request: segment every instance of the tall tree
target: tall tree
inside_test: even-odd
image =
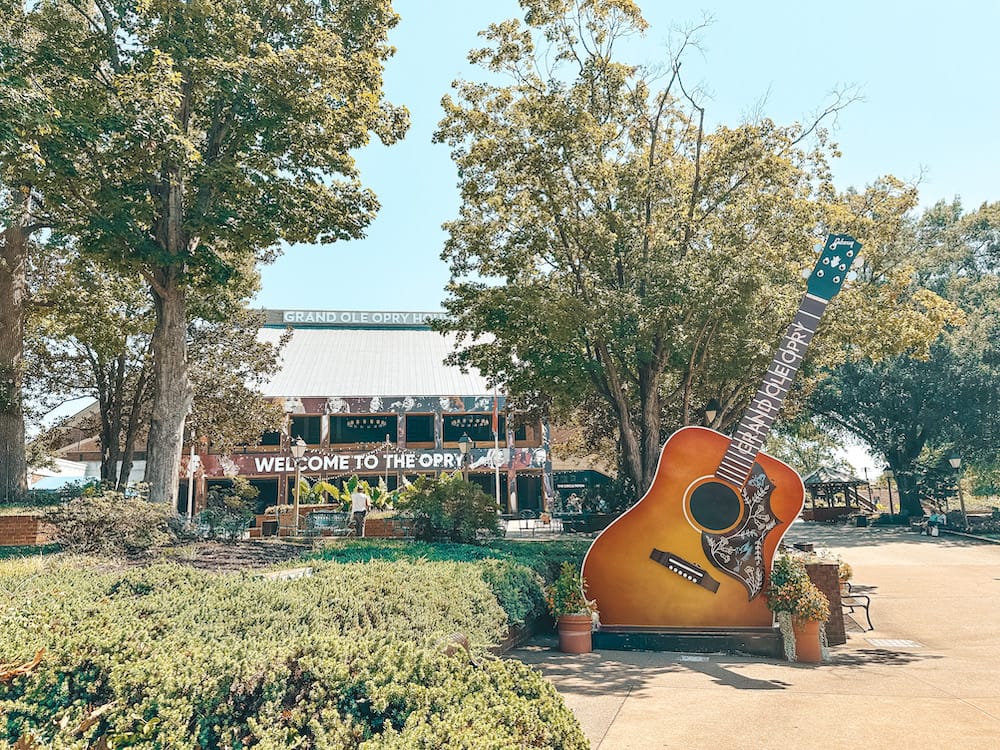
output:
[[[927,350],[919,349],[879,360],[857,355],[833,370],[810,396],[809,407],[830,427],[848,431],[866,442],[873,451],[883,456],[894,473],[899,488],[901,514],[921,515],[921,497],[940,495],[942,455],[958,449],[967,465],[993,465],[1000,431],[1000,296],[1000,204],[988,204],[965,216],[958,202],[937,204],[922,215],[903,240],[914,245],[910,256],[920,260],[911,277],[914,287],[933,289],[956,307],[941,310],[950,326]]]
[[[235,282],[255,263],[272,259],[278,242],[329,242],[361,236],[378,207],[375,195],[361,186],[350,150],[365,145],[373,133],[388,145],[403,135],[407,126],[406,110],[389,105],[382,97],[382,65],[393,52],[386,34],[398,20],[387,0],[263,0],[192,3],[179,0],[66,2],[45,0],[28,17],[39,40],[31,56],[34,67],[64,76],[66,93],[52,132],[46,136],[47,169],[75,178],[65,183],[52,180],[45,199],[64,208],[67,231],[75,235],[80,249],[142,276],[151,289],[156,320],[151,339],[154,387],[146,478],[152,499],[174,505],[184,425],[193,397],[186,345],[191,294],[206,296]]]
[[[585,410],[576,420],[617,434],[622,473],[640,493],[655,473],[664,431],[698,420],[709,396],[721,401],[716,426],[724,428],[739,419],[802,292],[801,270],[813,266],[812,246],[829,229],[852,232],[877,254],[895,215],[913,205],[913,191],[888,179],[864,193],[837,198],[829,180],[828,158],[834,150],[818,123],[847,103],[838,98],[811,123],[780,125],[766,118],[708,131],[705,109],[681,79],[681,58],[693,36],[685,36],[664,77],[614,59],[613,51],[623,36],[642,32],[646,25],[634,3],[615,0],[524,0],[525,22],[505,21],[482,32],[491,46],[470,52],[470,59],[510,84],[457,82],[455,98],[446,97],[437,139],[452,146],[463,199],[459,217],[445,225],[450,234],[443,256],[451,264],[448,328],[470,333],[455,361],[478,366],[524,401],[549,407],[556,413]],[[848,311],[872,307],[881,294],[838,299],[834,306]],[[867,340],[881,344],[891,338],[872,330]]]
[[[62,264],[55,281],[39,296],[40,305],[33,317],[27,357],[30,366],[26,386],[33,402],[49,407],[71,399],[94,398],[97,407],[92,418],[76,416],[72,421],[73,432],[84,429],[98,436],[102,453],[100,478],[120,490],[128,483],[137,451],[147,439],[152,400],[151,334],[155,323],[150,290],[136,280],[110,274],[88,259],[77,256]],[[228,300],[224,315],[213,305],[194,297],[189,313],[193,318],[188,326],[188,350],[194,398],[187,423],[189,440],[212,438],[214,448],[224,450],[236,444],[254,442],[263,432],[279,428],[283,416],[280,408],[263,400],[258,387],[277,370],[279,347],[257,340],[263,314],[238,307],[237,300]],[[67,423],[53,427],[53,433],[66,432]],[[46,442],[63,446],[55,435]]]
[[[27,308],[30,302],[29,269],[34,235],[49,225],[38,187],[38,174],[42,165],[36,136],[50,127],[53,111],[45,81],[31,76],[33,40],[29,31],[26,15],[19,0],[0,0],[0,502],[17,502],[26,493],[27,467],[25,452],[25,429],[23,396],[24,356],[23,345]]]

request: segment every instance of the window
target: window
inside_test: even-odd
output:
[[[296,416],[291,418],[290,435],[293,442],[297,437],[301,437],[307,445],[311,445],[318,446],[321,442],[322,416]]]
[[[266,478],[264,479],[250,479],[250,484],[259,491],[255,506],[255,512],[259,514],[264,512],[266,508],[277,505],[278,495],[278,480],[275,478]]]
[[[280,446],[281,442],[281,431],[269,431],[263,433],[258,444],[261,446]]]
[[[397,430],[397,415],[388,415],[358,414],[360,415],[339,415],[330,417],[330,444],[383,443],[388,437],[389,442],[396,442]]]
[[[491,414],[467,414],[443,414],[443,442],[448,443],[456,443],[463,435],[467,435],[473,442],[493,442],[492,419]]]
[[[405,440],[408,445],[417,443],[434,444],[434,414],[407,414],[405,417]]]

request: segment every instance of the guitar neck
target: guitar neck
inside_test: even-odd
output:
[[[738,486],[743,486],[749,476],[757,456],[763,446],[790,388],[792,382],[829,300],[807,293],[802,299],[799,309],[784,336],[745,415],[734,433],[729,446],[714,476]]]

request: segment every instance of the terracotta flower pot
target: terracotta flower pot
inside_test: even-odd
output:
[[[820,637],[820,623],[816,621],[803,621],[793,620],[792,626],[795,639],[796,661],[807,663],[822,663],[822,655]]]
[[[559,647],[562,652],[575,654],[588,653],[592,651],[592,617],[588,614],[583,615],[563,615],[558,617],[557,626],[559,637]]]

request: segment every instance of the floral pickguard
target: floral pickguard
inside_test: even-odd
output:
[[[702,533],[703,549],[707,557],[718,569],[740,581],[748,591],[748,600],[752,600],[761,593],[764,584],[765,570],[762,548],[766,535],[780,523],[771,510],[770,499],[774,486],[761,467],[755,463],[749,479],[741,490],[746,511],[742,523],[730,532],[718,534]]]

